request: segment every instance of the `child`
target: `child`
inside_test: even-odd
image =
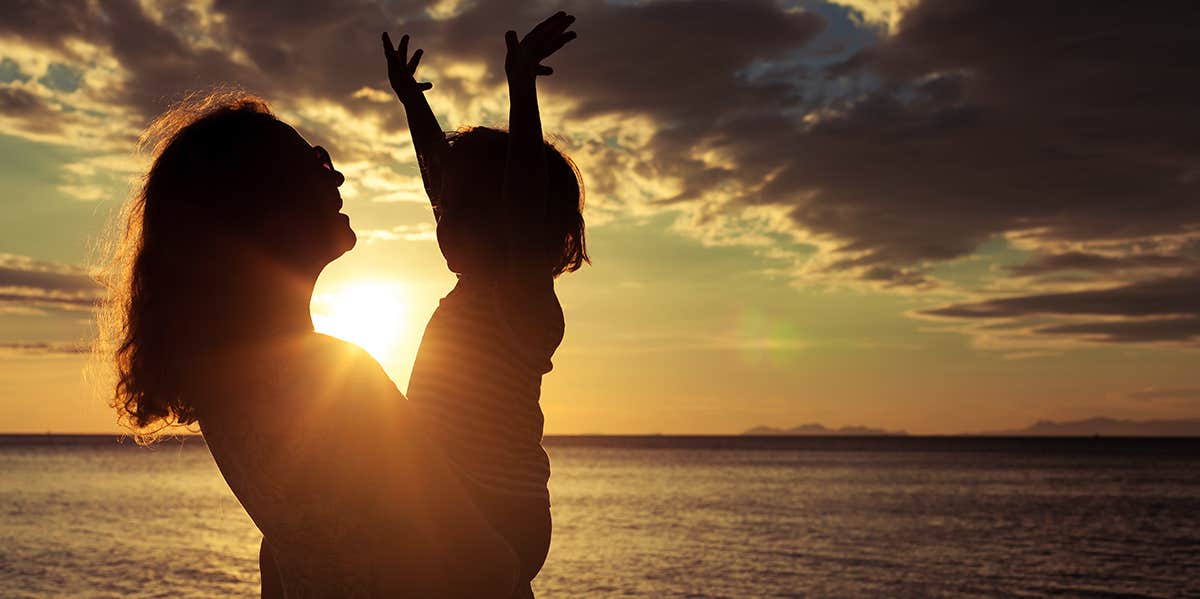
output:
[[[391,85],[404,106],[427,193],[434,207],[439,245],[458,283],[439,305],[426,328],[411,376],[408,398],[456,466],[480,508],[522,559],[518,597],[533,597],[529,583],[541,568],[548,550],[551,528],[548,491],[549,461],[541,445],[543,417],[539,404],[541,377],[551,370],[551,358],[563,336],[564,317],[553,287],[555,276],[578,269],[587,260],[581,211],[583,196],[579,176],[569,159],[543,141],[534,78],[553,72],[539,63],[576,36],[566,30],[575,19],[561,11],[542,22],[518,42],[515,32],[506,32],[506,72],[510,94],[510,132],[476,126],[445,137],[422,93],[433,85],[416,82],[413,75],[423,51],[407,56],[407,34],[395,50],[386,32],[383,37]]]

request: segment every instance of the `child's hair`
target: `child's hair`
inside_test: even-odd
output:
[[[578,270],[586,262],[590,263],[585,244],[585,228],[582,213],[584,202],[584,188],[582,178],[575,164],[552,144],[547,141],[544,145],[547,164],[547,195],[545,240],[547,256],[554,276]],[[501,188],[503,184],[508,144],[508,132],[488,127],[479,126],[461,129],[448,135],[450,170],[461,174],[455,182],[458,193],[451,200],[471,204],[453,208],[483,212],[499,206]]]

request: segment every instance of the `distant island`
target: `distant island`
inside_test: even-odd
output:
[[[1137,437],[1191,437],[1200,436],[1200,419],[1158,420],[1137,421],[1098,417],[1083,420],[1060,422],[1043,420],[1023,429],[992,431],[970,434],[982,436],[1114,436]]]
[[[748,436],[900,436],[907,435],[907,431],[890,431],[860,426],[846,426],[836,429],[830,429],[818,423],[810,423],[801,425],[788,429],[783,429],[766,426],[759,426],[746,430],[742,434]]]
[[[1139,421],[1118,419],[1106,417],[1095,417],[1087,419],[1061,422],[1049,420],[1041,420],[1025,428],[963,433],[954,436],[1071,437],[1200,437],[1200,418],[1188,419],[1164,419]],[[741,436],[908,436],[907,431],[901,430],[893,431],[862,426],[846,426],[839,428],[830,428],[818,423],[810,423],[788,428],[779,428],[768,426],[757,426],[744,431]]]

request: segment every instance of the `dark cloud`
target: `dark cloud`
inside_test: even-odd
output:
[[[1108,289],[1038,294],[992,299],[980,302],[957,304],[922,312],[927,315],[957,318],[1009,318],[1034,315],[1064,315],[1151,316],[1200,315],[1200,272],[1186,276],[1158,279],[1125,285]]]
[[[1041,335],[1060,335],[1084,338],[1111,343],[1191,342],[1200,341],[1200,317],[1185,317],[1183,318],[1140,319],[1072,324],[1063,324],[1036,328],[1034,332]]]
[[[49,112],[43,100],[37,96],[23,89],[15,87],[2,87],[0,91],[0,111],[6,114],[11,115],[48,114]]]
[[[766,192],[771,201],[794,204],[796,225],[846,241],[845,249],[865,253],[867,262],[905,266],[939,261],[971,253],[980,243],[1002,233],[1029,232],[1037,239],[1093,241],[1194,233],[1200,225],[1200,172],[1194,159],[1200,149],[1200,123],[1192,114],[1200,95],[1196,77],[1200,44],[1195,32],[1200,20],[1191,3],[1170,2],[1140,7],[1116,3],[1018,3],[995,1],[926,0],[905,13],[895,34],[830,72],[832,76],[878,78],[877,89],[830,106],[822,120],[777,148],[791,148],[787,167]]]
[[[104,26],[98,19],[89,0],[17,0],[0,3],[0,33],[18,37],[37,46],[63,50],[65,41],[72,38],[93,39],[99,35]]]
[[[0,352],[10,352],[22,354],[47,355],[75,355],[86,354],[90,352],[90,348],[85,343],[17,342],[0,342]]]
[[[734,181],[754,190],[769,177],[767,187],[735,197],[739,204],[773,203],[791,208],[796,227],[837,241],[848,258],[832,262],[834,269],[862,270],[885,265],[911,279],[909,268],[965,255],[983,241],[1005,232],[1032,231],[1048,239],[1095,240],[1193,232],[1200,223],[1200,203],[1192,201],[1200,187],[1200,122],[1191,114],[1200,96],[1196,10],[1186,1],[1142,7],[1119,3],[1031,4],[994,1],[923,0],[905,12],[894,34],[829,70],[802,59],[806,46],[827,26],[821,17],[764,1],[701,0],[693,2],[598,3],[569,1],[561,6],[579,15],[580,40],[552,60],[561,74],[546,81],[547,89],[574,98],[576,117],[609,113],[649,115],[661,129],[650,142],[654,170],[681,176],[688,186],[678,199],[692,199],[713,186]],[[362,107],[349,94],[383,81],[376,38],[380,30],[408,31],[431,55],[486,63],[490,80],[499,80],[503,29],[528,27],[548,11],[543,5],[509,0],[474,3],[450,19],[424,17],[425,2],[217,1],[213,35],[228,48],[197,47],[186,40],[202,20],[188,2],[159,3],[165,25],[157,24],[134,0],[100,0],[94,13],[87,2],[5,4],[4,28],[24,38],[53,46],[72,36],[104,42],[135,78],[121,93],[148,118],[184,90],[230,81],[272,94],[308,94]],[[734,166],[704,164],[689,157],[692,149],[715,148],[728,155]],[[233,51],[243,51],[250,61],[233,61]]]
[[[374,3],[348,2],[236,2],[217,0],[212,15],[201,15],[195,2],[175,0],[154,3],[155,15],[149,14],[145,5],[134,0],[65,1],[0,3],[0,34],[16,35],[24,42],[69,53],[67,40],[80,39],[107,48],[131,77],[117,89],[105,90],[109,104],[131,109],[146,122],[188,92],[223,85],[238,85],[275,99],[307,95],[349,101],[349,93],[384,79],[377,40],[378,32],[396,19]],[[217,46],[195,43],[203,37],[216,42]],[[235,60],[234,52],[243,52],[250,60]],[[95,57],[75,56],[86,64]]]
[[[258,83],[268,83],[270,91],[300,93],[348,102],[351,94],[364,86],[383,84],[385,78],[379,41],[380,31],[395,27],[398,20],[420,16],[424,3],[412,2],[369,3],[365,2],[330,2],[322,0],[241,2],[226,0],[218,0],[213,8],[224,16],[223,31],[233,46],[244,49],[261,74]]]
[[[905,10],[896,28],[850,55],[839,37],[835,14],[794,11],[764,0],[702,0],[630,3],[570,1],[557,6],[577,14],[580,39],[549,62],[559,71],[543,88],[573,102],[572,119],[610,115],[647,117],[656,128],[643,148],[616,148],[608,138],[570,141],[593,157],[587,174],[590,190],[610,194],[632,173],[653,180],[670,177],[683,183],[672,204],[699,203],[697,226],[716,226],[751,207],[773,206],[786,213],[795,234],[821,243],[811,272],[859,279],[885,287],[933,288],[937,264],[972,254],[986,241],[1017,235],[1036,253],[1029,261],[997,275],[1049,275],[1061,271],[1086,271],[1114,285],[1105,292],[1042,293],[961,304],[928,312],[953,319],[1107,316],[1114,321],[1047,323],[1038,333],[1117,341],[1185,335],[1196,307],[1176,292],[1197,277],[1169,275],[1193,270],[1196,256],[1181,250],[1200,235],[1200,120],[1193,116],[1200,99],[1200,15],[1191,2],[1168,1],[1144,5],[1112,2],[1024,3],[1001,0],[921,0]],[[399,109],[350,96],[363,87],[385,85],[377,41],[378,31],[407,32],[428,51],[427,64],[470,61],[487,65],[486,81],[499,83],[505,28],[525,30],[550,11],[544,4],[503,0],[473,3],[446,20],[426,16],[427,2],[215,1],[208,19],[186,0],[156,3],[162,22],[133,0],[60,2],[19,2],[0,5],[0,31],[60,51],[71,36],[107,46],[132,77],[111,99],[148,119],[185,91],[221,83],[239,83],[272,99],[319,98],[379,119],[391,130],[403,126]],[[461,101],[470,83],[448,76],[435,82],[432,102]],[[1138,250],[1118,253],[1085,249],[1096,245],[1135,244]],[[324,144],[338,146],[337,131],[319,131]],[[1186,303],[1167,325],[1163,307]],[[24,97],[0,98],[17,107]],[[218,46],[194,44],[202,36]]]
[[[820,17],[810,12],[785,12],[776,3],[756,0],[703,0],[695,2],[648,2],[643,4],[568,2],[560,7],[579,17],[574,27],[580,39],[549,61],[558,74],[542,84],[550,92],[570,97],[576,104],[570,117],[585,118],[606,114],[648,116],[658,129],[648,145],[650,161],[640,166],[649,177],[676,175],[686,186],[674,200],[690,200],[726,181],[755,181],[764,177],[775,164],[742,161],[739,172],[707,166],[691,155],[703,146],[725,149],[732,145],[748,152],[762,140],[756,139],[757,129],[795,129],[783,112],[799,109],[799,90],[790,83],[749,79],[744,72],[758,62],[785,59],[806,46],[826,25]],[[501,81],[502,33],[507,28],[526,30],[547,14],[545,7],[527,2],[480,2],[447,22],[413,22],[415,39],[440,55],[497,66],[488,72],[492,81]],[[608,162],[596,170],[611,174],[621,166]]]
[[[554,61],[560,72],[546,87],[576,99],[575,116],[615,113],[649,115],[660,129],[650,141],[648,172],[680,177],[686,184],[677,200],[692,200],[723,184],[734,183],[730,208],[771,203],[788,208],[797,229],[833,242],[827,268],[894,285],[928,286],[922,271],[939,262],[970,254],[985,241],[1014,231],[1039,241],[1109,241],[1195,234],[1200,225],[1200,169],[1193,159],[1200,147],[1200,122],[1191,115],[1200,95],[1197,79],[1197,17],[1189,4],[1176,2],[1141,8],[1111,3],[1080,4],[1078,10],[1063,10],[1062,5],[926,0],[906,12],[895,34],[825,72],[803,59],[806,47],[823,28],[823,20],[810,13],[785,13],[775,4],[714,2],[578,5],[580,41]],[[415,31],[434,39],[426,45],[459,58],[482,60],[497,53],[496,24],[534,18],[528,6],[498,2],[477,4],[454,19]],[[732,164],[704,164],[691,156],[705,147],[724,152]],[[1155,269],[1180,258],[1164,254],[1159,262],[1147,257],[1125,262]],[[752,78],[750,66],[773,60],[773,77]]]
[[[783,13],[775,3],[756,1],[706,1],[692,2],[652,2],[639,5],[600,3],[576,3],[568,8],[580,17],[575,27],[581,40],[553,60],[564,76],[546,81],[548,88],[574,97],[579,103],[572,114],[582,117],[608,113],[641,113],[653,116],[656,123],[667,131],[657,141],[668,146],[701,140],[705,131],[739,115],[772,112],[797,105],[800,98],[792,86],[750,81],[741,73],[757,61],[779,60],[807,45],[826,25],[820,17],[808,12]],[[475,36],[490,42],[476,51],[477,56],[497,56],[499,41],[494,24],[503,14],[487,2],[489,14],[478,15],[478,31],[461,32],[459,38]],[[540,15],[526,9],[523,16],[526,28]]]
[[[1067,318],[1073,322],[1035,326],[1029,332],[1042,336],[1067,336],[1114,343],[1182,342],[1191,344],[1200,341],[1200,271],[1183,276],[1159,278],[1098,290],[1035,294],[956,304],[920,312],[926,316],[954,319],[1012,319],[1009,325],[1020,326],[1020,319],[1049,316]]]
[[[226,83],[253,83],[256,78],[255,70],[236,63],[225,49],[197,48],[184,41],[176,31],[155,23],[135,0],[99,0],[103,19],[108,24],[104,37],[113,54],[130,73],[133,79],[112,93],[117,94],[116,101],[133,108],[147,120],[189,90],[200,89]]]
[[[1064,252],[1062,253],[1038,254],[1021,264],[1010,267],[1009,271],[1019,275],[1036,275],[1064,271],[1111,272],[1133,270],[1175,269],[1192,267],[1196,263],[1186,256],[1165,254],[1139,254],[1124,256],[1115,256],[1083,252]]]
[[[20,87],[0,87],[0,115],[8,119],[19,121],[23,130],[36,134],[53,134],[62,130],[61,121],[61,113],[46,103],[44,99]]]
[[[81,269],[65,265],[33,260],[22,256],[0,254],[0,306],[23,307],[50,307],[64,309],[89,309],[96,306],[101,296],[101,288]]]

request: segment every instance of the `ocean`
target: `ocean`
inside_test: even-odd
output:
[[[999,596],[1200,597],[1200,439],[1023,439],[898,437],[780,438],[651,436],[647,437],[549,437],[546,442],[553,469],[551,488],[555,527],[551,555],[533,586],[539,597],[994,597]],[[149,450],[108,437],[0,436],[0,597],[253,597],[258,591],[257,552],[260,535],[224,483],[201,441],[167,441]]]

